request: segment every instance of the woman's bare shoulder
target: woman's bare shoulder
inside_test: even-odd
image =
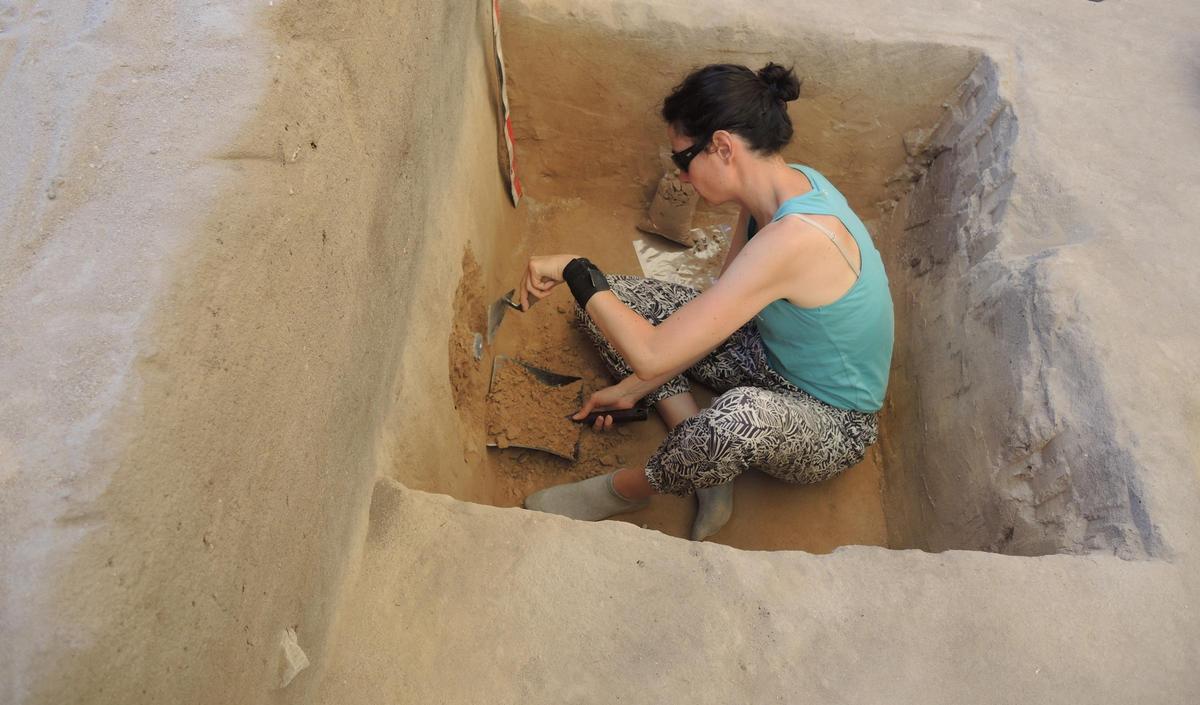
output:
[[[770,249],[781,256],[798,255],[820,250],[823,243],[828,243],[829,238],[818,227],[800,218],[786,216],[764,225],[748,243],[746,247],[755,246],[759,249]]]
[[[799,218],[785,217],[771,223],[748,243],[747,248],[758,247],[758,261],[776,260],[779,264],[770,268],[786,292],[785,297],[797,305],[811,307],[824,305],[837,299],[852,286],[856,278],[856,272],[845,265],[847,261],[837,248],[846,248],[848,257],[857,258],[858,254],[853,238],[846,232],[845,237],[851,245],[831,243],[830,237],[818,227]]]

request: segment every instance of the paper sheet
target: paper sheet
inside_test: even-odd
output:
[[[732,226],[723,224],[701,228],[695,228],[691,231],[695,244],[690,248],[660,237],[647,234],[632,243],[644,276],[665,281],[682,284],[703,290],[710,286],[721,270],[731,238]]]

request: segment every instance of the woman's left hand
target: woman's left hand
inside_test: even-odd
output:
[[[555,286],[563,282],[563,270],[568,263],[578,256],[565,254],[563,255],[535,256],[530,258],[523,276],[519,291],[519,302],[523,311],[527,311],[532,304],[549,295]]]

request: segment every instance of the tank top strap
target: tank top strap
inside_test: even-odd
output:
[[[795,213],[796,217],[823,232],[837,249],[857,278],[861,275],[860,268],[854,264],[849,255],[837,240],[833,232],[824,226],[803,214]]]

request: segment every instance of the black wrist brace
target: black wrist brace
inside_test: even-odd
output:
[[[569,262],[563,269],[563,279],[568,285],[580,308],[585,309],[588,301],[594,294],[600,291],[611,290],[603,273],[586,258],[576,258]]]

